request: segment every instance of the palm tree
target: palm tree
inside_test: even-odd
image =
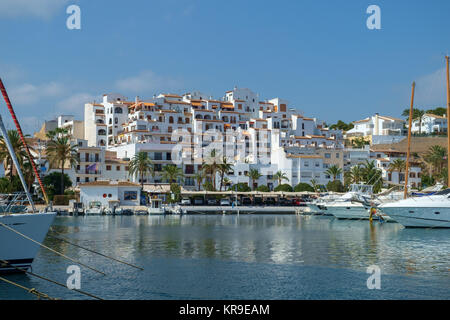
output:
[[[144,180],[144,176],[150,174],[151,174],[153,177],[155,173],[154,166],[151,160],[146,152],[138,152],[132,159],[129,163],[129,167],[128,171],[130,176],[134,176],[139,175],[141,183],[141,187],[143,190]]]
[[[232,183],[232,182],[229,178],[225,177],[223,181],[223,183],[225,187],[226,189],[226,187],[231,185]]]
[[[352,144],[355,148],[359,148],[360,149],[364,147],[366,145],[370,144],[369,141],[368,141],[362,137],[359,137],[352,140]]]
[[[205,163],[203,163],[202,168],[206,173],[210,175],[212,183],[214,190],[216,189],[216,174],[218,170],[219,166],[219,160],[217,156],[216,155],[216,151],[217,150],[213,149],[210,154]]]
[[[201,186],[205,177],[205,172],[203,170],[199,170],[193,177],[197,183],[198,187],[198,191],[202,190],[201,189]]]
[[[173,164],[171,164],[163,167],[163,171],[162,175],[163,179],[172,184],[173,183],[175,183],[178,179],[182,179],[184,176],[182,168],[180,168]]]
[[[253,192],[255,189],[255,185],[254,187],[255,181],[256,180],[258,180],[261,176],[261,175],[257,169],[250,169],[249,173],[248,171],[248,176],[251,180],[252,184],[252,188]]]
[[[325,171],[325,175],[326,174],[332,177],[334,182],[339,174],[340,175],[342,173],[342,169],[335,165],[333,165]]]
[[[25,180],[28,187],[28,190],[31,191],[31,188],[35,180],[35,176],[32,165],[29,161],[25,161],[22,166],[22,170],[24,177]]]
[[[218,166],[218,170],[220,177],[220,191],[222,191],[223,184],[224,182],[225,174],[229,174],[227,173],[230,172],[233,166],[233,164],[227,162],[227,158],[225,157],[223,157],[222,164],[221,162]]]
[[[287,176],[286,173],[281,172],[283,171],[278,171],[273,175],[274,176],[272,177],[278,181],[278,185],[281,185],[282,184],[282,180],[290,181],[289,180]]]
[[[400,173],[404,170],[406,169],[406,161],[401,159],[395,159],[389,166],[388,170],[391,172],[397,171]]]
[[[47,151],[48,159],[52,167],[57,168],[60,164],[61,170],[61,194],[64,194],[64,166],[67,162],[69,164],[70,168],[74,167],[78,162],[77,149],[75,145],[71,145],[70,140],[70,136],[62,136],[58,137],[54,137],[53,140],[49,141],[47,145]]]
[[[366,160],[362,167],[362,171],[364,178],[364,183],[373,185],[373,190],[376,194],[377,193],[381,190],[383,184],[382,175],[382,171],[376,167],[375,162],[376,161],[370,161]]]
[[[59,127],[52,130],[48,131],[46,135],[50,140],[53,140],[57,137],[69,136],[69,128],[59,128]]]
[[[313,188],[316,193],[319,187],[316,180],[315,179],[311,179],[310,182],[310,183]]]
[[[434,175],[439,175],[442,171],[447,160],[447,149],[438,145],[434,145],[429,148],[429,149],[427,153],[423,157],[425,161],[431,168],[431,174]]]
[[[421,134],[422,119],[426,112],[423,110],[418,109],[414,108],[413,110],[412,117],[412,121],[418,120],[419,122],[419,134]],[[402,114],[402,116],[405,116],[409,121],[409,117],[410,109],[405,109]]]
[[[357,184],[364,180],[364,174],[361,165],[358,164],[358,165],[353,166],[349,171],[345,173],[346,185],[354,183]]]
[[[20,137],[16,130],[8,130],[8,137],[11,143],[11,145],[14,151],[20,165],[22,165],[24,161],[27,157],[27,155]],[[12,160],[11,155],[8,150],[6,143],[3,137],[0,137],[0,162],[3,162],[5,170],[9,168],[9,177],[11,181],[13,174],[13,164]]]

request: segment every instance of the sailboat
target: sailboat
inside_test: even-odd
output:
[[[42,243],[56,215],[56,212],[36,212],[34,204],[21,170],[20,166],[8,136],[6,129],[0,115],[0,132],[3,137],[15,167],[19,176],[27,198],[32,208],[32,212],[25,212],[25,210],[7,212],[3,211],[0,214],[0,273],[9,272],[17,272],[19,268],[26,271],[30,268],[39,248],[39,243]],[[2,82],[0,78],[0,88],[5,99],[6,103],[15,123],[23,144],[28,154],[35,173],[43,192],[44,197],[48,203],[47,197],[33,160],[27,146],[20,127]],[[10,204],[9,208],[14,207]]]
[[[405,189],[405,199],[396,202],[384,204],[379,207],[382,211],[407,228],[450,228],[450,189],[443,190],[432,195],[428,196],[415,197],[407,198],[407,184],[411,134],[412,103],[411,103],[409,127],[408,140],[407,166],[406,170]],[[449,68],[449,56],[446,57],[447,71],[447,119],[450,119],[450,91]],[[450,143],[450,133],[447,129],[448,143],[447,158],[450,169],[450,159],[449,155]],[[450,173],[448,179],[448,184],[450,187]],[[414,83],[413,85],[413,97],[414,95]]]

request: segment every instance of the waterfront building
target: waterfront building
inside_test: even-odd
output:
[[[216,150],[219,158],[225,156],[234,166],[234,171],[225,176],[234,183],[252,183],[247,175],[252,168],[260,169],[262,176],[254,185],[268,185],[270,189],[276,186],[276,181],[272,181],[272,176],[278,169],[293,177],[293,181],[309,182],[314,175],[311,171],[301,174],[298,168],[293,170],[288,164],[285,148],[301,148],[295,153],[311,155],[311,150],[343,148],[342,132],[338,130],[329,130],[319,119],[304,117],[300,111],[290,107],[288,101],[278,98],[260,101],[258,94],[246,88],[235,88],[226,92],[224,97],[219,100],[200,92],[193,92],[180,95],[165,92],[145,101],[136,97],[132,103],[119,94],[105,94],[101,103],[87,103],[84,109],[85,135],[89,147],[97,147],[116,152],[119,159],[127,162],[138,152],[146,152],[155,165],[155,174],[144,177],[144,183],[162,183],[162,168],[166,165],[174,163],[181,167],[185,176],[183,186],[188,189],[196,189],[196,183],[193,177],[201,168],[202,162],[209,157],[212,150]],[[272,160],[284,158],[283,166]],[[129,177],[131,181],[140,182],[140,177]],[[216,188],[219,188],[220,178],[216,176]],[[323,171],[327,168],[321,163],[319,170]],[[326,182],[325,176],[321,174],[320,180]]]
[[[79,184],[80,192],[80,202],[82,202],[85,208],[88,208],[91,202],[100,202],[102,207],[108,208],[112,208],[115,206],[134,206],[140,204],[141,185],[135,183],[122,181],[113,181],[97,180],[99,181],[89,182]]]

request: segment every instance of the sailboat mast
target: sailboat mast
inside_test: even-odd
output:
[[[3,137],[10,155],[18,174],[23,187],[26,194],[29,202],[32,207],[33,211],[33,213],[36,212],[33,200],[28,190],[28,187],[25,180],[19,163],[14,150],[9,139],[8,133],[3,123],[1,115],[0,116],[0,132]],[[13,170],[13,167],[11,167],[10,170]]]
[[[409,117],[408,137],[407,152],[406,164],[405,177],[404,196],[405,200],[407,198],[408,188],[409,168],[410,155],[411,137],[412,124],[413,112],[414,99],[415,89],[415,82],[412,83],[412,88],[411,103]]]
[[[47,204],[49,203],[47,194],[44,187],[38,172],[34,161],[30,151],[26,142],[22,131],[9,98],[5,88],[1,79],[0,77],[0,91],[1,91],[4,98],[5,102],[12,117],[14,123],[16,127],[18,133],[20,137],[25,150],[26,150],[28,157],[39,184],[43,193],[44,198]]]
[[[450,187],[450,172],[449,174],[450,166],[450,155],[449,157],[450,151],[450,136],[449,129],[450,109],[450,87],[449,66],[449,56],[446,56],[446,68],[447,88],[447,138],[448,142],[447,147],[447,154],[448,166],[447,168],[448,182],[447,186]]]

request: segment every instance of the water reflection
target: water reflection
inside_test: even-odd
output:
[[[61,217],[56,220],[55,230],[64,233],[77,243],[132,262],[155,257],[202,258],[249,262],[335,267],[365,271],[366,267],[373,264],[379,265],[384,273],[446,277],[450,276],[449,267],[450,240],[448,230],[435,230],[405,229],[398,224],[361,221],[342,221],[326,217],[304,217],[292,215],[221,215],[213,216],[200,215],[188,216],[84,217]],[[54,240],[46,239],[65,254],[69,249],[66,244]],[[77,250],[75,258],[79,258],[85,254]]]

